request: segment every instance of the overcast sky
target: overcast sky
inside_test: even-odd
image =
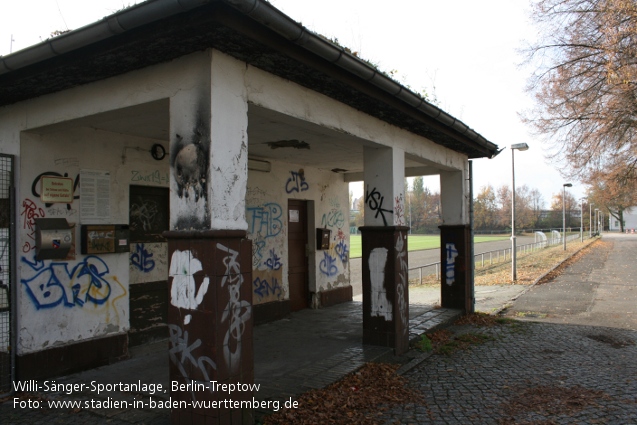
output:
[[[548,209],[552,194],[561,193],[563,180],[558,171],[560,165],[548,163],[541,142],[533,137],[517,115],[533,103],[524,90],[529,71],[517,66],[523,61],[517,52],[524,40],[532,39],[536,31],[529,21],[529,0],[394,0],[390,2],[367,0],[269,0],[273,5],[310,29],[330,38],[334,38],[386,72],[396,70],[395,78],[415,91],[425,90],[437,98],[439,107],[462,121],[490,141],[506,149],[493,159],[474,160],[474,190],[477,195],[482,186],[490,184],[496,187],[511,183],[511,154],[508,148],[513,143],[528,143],[529,151],[515,153],[516,186],[526,185],[541,190]],[[44,40],[54,31],[79,28],[138,2],[126,0],[21,0],[3,3],[0,18],[0,55],[5,55]],[[578,199],[584,195],[586,188],[574,180],[572,192]],[[436,182],[428,178],[427,183],[437,190]]]

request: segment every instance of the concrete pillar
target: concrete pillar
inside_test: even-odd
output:
[[[408,350],[409,336],[407,235],[409,228],[404,225],[404,152],[398,149],[384,148],[365,148],[364,153],[365,205],[365,226],[361,227],[363,272],[362,277],[363,305],[363,343],[392,347],[398,356]]]
[[[469,212],[470,192],[467,160],[467,165],[464,170],[440,172],[442,225],[440,226],[441,234],[441,306],[445,308],[451,308],[463,310],[466,314],[474,312],[474,284],[471,271],[473,264],[471,245],[472,244]]]
[[[171,385],[172,402],[240,400],[253,400],[251,391],[228,394],[217,390],[215,384],[250,384],[254,383],[252,335],[251,241],[246,238],[245,195],[247,180],[247,107],[242,68],[236,60],[211,51],[209,59],[198,71],[198,77],[183,84],[184,89],[170,99],[171,159],[170,231],[166,233],[170,258],[169,275],[170,301],[168,313],[170,381],[184,386],[176,389]],[[171,409],[171,423],[176,424],[253,424],[252,409],[215,408],[195,410],[189,402],[187,407]]]

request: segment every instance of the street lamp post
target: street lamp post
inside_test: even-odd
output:
[[[598,236],[599,234],[599,209],[596,208],[595,211],[595,232]]]
[[[580,242],[583,243],[584,236],[583,235],[583,206],[584,198],[581,198],[580,200],[581,204],[580,219]]]
[[[525,151],[529,149],[528,144],[524,143],[520,143],[511,145],[512,157],[512,221],[511,250],[512,272],[512,281],[517,281],[516,260],[516,247],[515,224],[515,183],[514,160],[514,151],[516,150]]]
[[[566,224],[565,205],[565,191],[566,187],[572,187],[572,183],[567,183],[563,184],[563,250],[566,250]]]
[[[590,222],[589,231],[589,239],[592,238],[592,227],[593,223],[592,214],[592,206],[593,204],[589,202],[589,218]]]

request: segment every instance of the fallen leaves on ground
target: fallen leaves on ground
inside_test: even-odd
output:
[[[475,313],[471,314],[468,314],[461,317],[453,323],[456,325],[472,325],[484,327],[490,327],[503,322],[502,318],[492,315],[484,313]]]
[[[378,363],[367,363],[362,368],[339,381],[323,389],[313,390],[303,394],[298,399],[298,409],[283,409],[263,419],[266,425],[296,424],[300,425],[329,424],[341,425],[352,424],[376,424],[380,414],[392,405],[412,403],[424,403],[424,399],[420,393],[408,387],[406,378],[396,374],[398,365]]]
[[[502,405],[504,412],[508,415],[514,416],[522,413],[533,412],[539,413],[545,416],[569,415],[589,407],[598,407],[601,401],[609,400],[610,396],[602,391],[588,389],[580,386],[567,387],[559,386],[544,385],[519,388],[514,388],[512,397],[507,402]],[[509,422],[501,422],[504,424]]]

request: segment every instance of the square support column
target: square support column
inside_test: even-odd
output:
[[[446,226],[440,226],[441,236],[441,306],[444,308],[462,309],[464,313],[474,313],[474,286],[471,279],[472,275],[471,272],[472,262],[470,245],[471,241],[471,228],[467,225],[450,225]]]
[[[363,308],[363,343],[368,344],[392,347],[396,355],[402,354],[408,350],[409,344],[409,318],[407,236],[409,228],[404,226],[390,226],[386,227],[364,226],[360,228],[362,236],[362,248],[363,270],[362,274]]]
[[[221,231],[170,231],[163,234],[167,237],[170,259],[169,279],[170,301],[168,312],[169,334],[169,373],[171,385],[171,399],[173,403],[186,402],[187,408],[171,408],[171,424],[253,424],[252,409],[194,409],[191,401],[221,401],[225,399],[252,401],[253,393],[243,389],[254,383],[252,296],[251,284],[252,280],[251,241],[247,239],[245,231]],[[230,384],[241,385],[241,390],[230,394],[216,390],[214,384]],[[180,385],[178,392],[173,390],[173,383]]]

